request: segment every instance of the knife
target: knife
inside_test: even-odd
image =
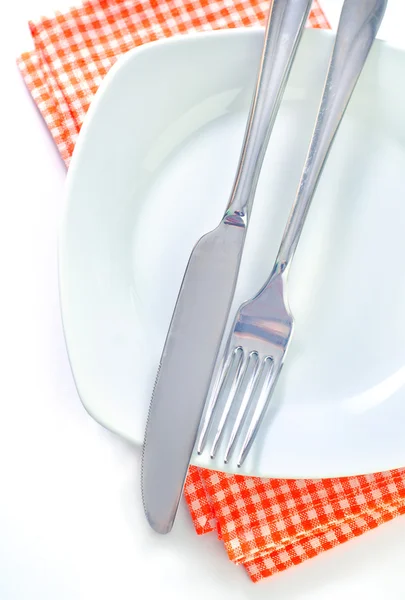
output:
[[[165,535],[171,530],[175,519],[206,399],[232,302],[236,284],[256,187],[269,139],[287,81],[310,9],[311,0],[272,0],[270,8],[259,71],[234,184],[226,211],[218,227],[201,238],[192,251],[183,279],[164,346],[150,406],[143,445],[141,473],[142,496],[146,517],[153,530]]]

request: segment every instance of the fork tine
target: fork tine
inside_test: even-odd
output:
[[[244,440],[237,464],[238,467],[241,467],[249,452],[255,438],[264,416],[272,395],[272,393],[277,382],[283,363],[279,361],[276,365],[269,356],[266,360],[271,360],[273,364],[271,366],[264,382],[249,428]]]
[[[247,368],[249,357],[245,355],[243,348],[238,348],[242,351],[235,376],[233,380],[231,388],[227,397],[226,401],[217,430],[212,446],[210,454],[211,458],[214,458],[216,453],[217,448],[223,433],[224,427],[231,407],[234,399],[245,374]]]
[[[200,455],[203,451],[205,446],[207,435],[211,425],[215,408],[228,375],[239,348],[237,348],[227,356],[224,353],[218,372],[211,396],[210,397],[207,410],[204,416],[203,425],[201,430],[197,447],[197,453]]]
[[[259,360],[258,352],[251,352],[249,355],[249,363],[255,356],[256,362],[253,373],[246,388],[230,437],[225,453],[224,462],[228,463],[229,458],[232,451],[238,434],[242,425],[250,399],[256,387],[259,378],[263,370],[264,363]]]

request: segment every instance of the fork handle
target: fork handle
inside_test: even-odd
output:
[[[251,105],[239,162],[228,206],[223,219],[224,223],[246,227],[263,161],[270,136],[287,81],[311,6],[311,0],[271,0],[261,60],[258,73],[256,86]]]
[[[376,36],[385,12],[387,0],[345,0],[342,11],[317,120],[306,161],[301,178],[296,198],[287,223],[271,277],[284,272],[290,264],[296,249],[310,205],[336,134]]]

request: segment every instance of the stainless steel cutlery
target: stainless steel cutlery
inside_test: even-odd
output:
[[[259,71],[234,184],[226,211],[218,227],[201,238],[192,251],[185,273],[162,354],[147,421],[142,458],[142,492],[146,516],[151,526],[160,533],[168,533],[173,526],[190,460],[196,442],[202,414],[214,372],[235,289],[255,192],[268,142],[311,4],[311,0],[272,0]],[[242,464],[255,438],[280,373],[293,331],[293,320],[288,304],[286,284],[289,270],[309,208],[330,149],[383,17],[387,0],[345,0],[316,125],[298,191],[269,280],[255,297],[241,306],[237,313],[213,393],[208,403],[197,448],[201,452],[208,438],[218,402],[230,382],[231,388],[210,449],[214,456],[224,432],[231,406],[238,402],[238,413],[225,451],[224,460],[229,461],[239,445],[237,465]]]
[[[211,447],[211,457],[215,456],[232,406],[236,401],[240,405],[225,449],[224,462],[228,463],[239,444],[237,467],[242,465],[256,436],[281,371],[293,331],[293,317],[289,308],[287,284],[289,269],[315,192],[330,150],[356,84],[365,64],[385,12],[387,0],[346,0],[343,7],[321,102],[313,135],[297,193],[273,268],[267,282],[256,296],[241,306],[237,312],[225,355],[206,411],[198,444],[198,453],[203,451],[216,408],[225,388],[230,387]],[[229,381],[232,372],[234,377]]]
[[[218,227],[201,238],[192,251],[181,286],[165,343],[148,416],[143,448],[141,481],[143,499],[146,516],[151,526],[160,533],[168,533],[173,525],[199,426],[235,289],[255,191],[268,142],[300,39],[310,10],[311,0],[274,0],[270,5],[270,11],[259,70],[238,167],[228,206]]]

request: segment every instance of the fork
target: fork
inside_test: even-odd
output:
[[[197,447],[199,455],[203,452],[216,409],[227,388],[229,389],[210,452],[211,458],[215,457],[232,405],[239,400],[239,409],[226,448],[224,458],[225,464],[230,460],[242,434],[248,413],[252,414],[237,458],[237,466],[241,467],[248,454],[262,422],[281,371],[293,332],[294,322],[287,298],[287,281],[290,268],[311,203],[332,145],[351,97],[369,54],[385,12],[387,0],[345,0],[341,15],[315,127],[296,196],[270,277],[256,296],[241,305],[236,315],[203,420]]]

